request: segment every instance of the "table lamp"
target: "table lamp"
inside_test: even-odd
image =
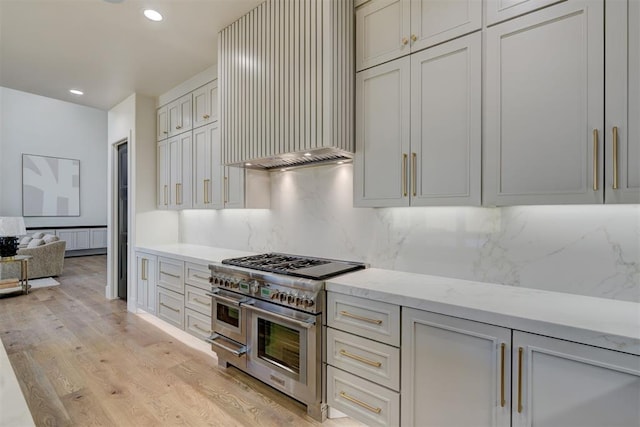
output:
[[[0,257],[11,257],[17,255],[18,241],[18,236],[25,235],[26,231],[25,225],[23,217],[0,217]]]

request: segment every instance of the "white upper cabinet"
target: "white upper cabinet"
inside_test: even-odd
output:
[[[221,153],[219,127],[217,122],[207,126],[195,129],[193,133],[193,208],[222,208],[222,176]]]
[[[571,0],[491,27],[486,31],[483,159],[483,204],[490,205],[601,203],[603,199],[604,52],[603,1]]]
[[[502,21],[510,19],[514,17],[528,13],[563,0],[486,0],[486,13],[487,25],[489,26]]]
[[[166,105],[161,107],[157,110],[156,135],[156,140],[159,141],[166,139],[168,136],[168,108]]]
[[[372,0],[356,10],[356,72],[410,53],[409,43],[411,19],[411,3],[407,0]]]
[[[482,0],[372,0],[356,9],[356,70],[359,71],[455,38],[480,29],[482,25]]]
[[[447,205],[481,205],[481,33],[477,33],[411,55],[411,131],[410,198],[412,206]]]
[[[199,88],[192,92],[193,98],[193,129],[218,121],[218,92],[217,81],[213,81]]]
[[[605,159],[605,199],[606,203],[640,203],[640,2],[636,0],[606,1],[606,40],[605,125],[603,138],[606,142]]]
[[[168,104],[168,119],[169,117],[168,127],[169,137],[177,135],[184,132],[191,131],[192,127],[192,94],[190,93]]]
[[[192,201],[191,171],[192,153],[192,133],[188,132],[172,138],[168,140],[169,168],[169,202],[168,207],[171,209],[187,209],[191,207]]]
[[[481,198],[481,33],[478,32],[423,51],[358,73],[356,79],[356,154],[354,164],[354,205],[360,207],[463,205],[480,205]]]
[[[158,182],[157,203],[158,209],[168,209],[169,201],[169,154],[168,149],[169,145],[167,140],[165,140],[160,142],[157,146],[157,184]]]
[[[410,141],[410,59],[406,57],[361,72],[356,75],[356,150],[354,162],[354,205],[360,207],[409,206],[407,170]]]

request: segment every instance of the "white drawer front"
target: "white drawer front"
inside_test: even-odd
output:
[[[327,328],[327,363],[334,366],[389,388],[399,391],[400,379],[400,352],[398,348],[329,328]]]
[[[158,259],[158,285],[167,289],[169,289],[182,294],[184,293],[184,282],[183,278],[184,262],[160,257]]]
[[[157,311],[158,317],[184,330],[184,296],[174,292],[160,288],[158,288],[158,302]]]
[[[205,293],[208,291],[189,285],[185,285],[185,307],[189,308],[207,316],[211,316],[212,308],[212,298]]]
[[[327,402],[329,406],[333,407],[358,420],[368,425],[387,426],[399,426],[399,411],[400,397],[398,393],[385,388],[328,365],[327,370]]]
[[[327,325],[331,327],[395,346],[400,346],[400,306],[332,292],[328,292],[327,315]]]
[[[203,340],[210,337],[212,332],[211,325],[211,318],[188,308],[185,308],[185,331]]]
[[[185,283],[194,286],[198,287],[205,290],[210,290],[211,286],[209,280],[211,274],[209,268],[208,270],[208,265],[185,262]]]

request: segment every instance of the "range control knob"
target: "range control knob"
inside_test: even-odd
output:
[[[273,291],[270,296],[271,299],[273,300],[278,298],[280,293],[279,291]]]
[[[308,297],[310,298],[305,298],[303,302],[304,307],[309,308],[313,306],[314,306],[315,302],[313,298],[314,297]]]
[[[257,294],[259,290],[259,282],[256,280],[254,280],[249,286],[250,292],[253,294]]]
[[[288,293],[280,292],[279,294],[279,298],[280,302],[286,302],[289,294]]]

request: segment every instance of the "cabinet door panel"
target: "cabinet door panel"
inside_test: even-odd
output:
[[[193,130],[193,208],[207,208],[211,199],[211,145],[207,126]]]
[[[606,115],[605,136],[607,144],[605,153],[606,163],[605,203],[640,203],[640,2],[632,0],[606,2],[606,62],[606,96]],[[617,147],[614,148],[614,127],[617,128]]]
[[[602,139],[604,98],[603,75],[603,1],[581,1],[577,0],[557,5],[501,24],[487,30],[485,87],[484,188],[485,204],[507,205],[520,204],[602,203],[603,144]]]
[[[486,0],[486,6],[487,10],[486,14],[487,18],[487,25],[490,25],[521,15],[564,0]]]
[[[410,128],[410,59],[407,57],[358,73],[356,77],[356,148],[354,168],[354,204],[359,207],[392,206],[408,206],[408,163]]]
[[[356,70],[359,71],[404,55],[409,54],[410,20],[410,2],[406,0],[373,0],[356,10]]]
[[[205,85],[202,87],[197,89],[192,93],[193,97],[193,125],[194,129],[198,127],[202,126],[208,123],[209,121],[210,114],[208,106],[208,93]]]
[[[224,208],[245,208],[245,171],[243,168],[235,167],[225,167],[226,172],[225,175]]]
[[[402,332],[402,407],[401,418],[404,426],[510,426],[510,352],[511,330],[499,327],[403,307]]]
[[[411,56],[412,66],[411,144],[412,158],[415,152],[416,159],[411,166],[411,205],[480,205],[481,157],[481,36],[479,32],[424,51]]]
[[[411,52],[417,51],[480,29],[482,25],[482,0],[411,0]],[[416,40],[412,41],[415,35]]]
[[[159,209],[167,209],[169,202],[169,181],[168,144],[167,140],[158,144],[157,161],[157,178],[158,182],[157,203]]]
[[[157,131],[156,137],[157,141],[163,140],[168,137],[168,111],[167,106],[163,106],[157,110],[157,121],[156,125]]]
[[[636,426],[640,424],[640,357],[613,351],[516,331],[513,335],[513,375],[514,381],[512,414],[514,427],[535,426],[574,426],[589,427],[612,426]],[[518,408],[518,386],[517,382],[519,371],[522,377],[520,401],[522,406]],[[522,365],[518,364],[520,348],[522,351]]]

